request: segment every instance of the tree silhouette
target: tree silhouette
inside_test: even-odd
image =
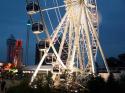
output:
[[[107,81],[106,82],[106,93],[118,93],[118,81],[117,81],[112,73],[110,73],[110,74]]]
[[[124,54],[119,54],[118,57],[120,61],[125,62],[125,54],[123,53]]]
[[[100,76],[95,76],[97,77],[94,76],[89,77],[89,80],[87,82],[86,87],[88,91],[88,93],[105,93],[105,83],[104,79]]]

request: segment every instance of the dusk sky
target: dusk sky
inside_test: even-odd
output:
[[[116,56],[121,53],[125,53],[125,0],[97,0],[98,2],[98,6],[99,12],[101,16],[100,29],[100,39],[102,47],[106,56],[106,57],[115,56]],[[23,40],[24,54],[25,56],[25,52],[26,34],[27,26],[26,28],[27,18],[28,20],[25,8],[25,0],[0,0],[1,1],[0,4],[0,61],[6,61],[6,41],[8,37],[12,34],[14,35],[16,39],[21,39]],[[35,53],[35,36],[30,31],[30,45],[29,58],[30,56],[29,62],[30,64],[34,64],[35,60],[34,61]],[[50,2],[51,4],[51,0],[49,0]]]

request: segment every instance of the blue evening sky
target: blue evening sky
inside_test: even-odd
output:
[[[100,38],[101,44],[103,48],[104,52],[107,57],[114,56],[116,56],[121,53],[125,53],[125,0],[97,0],[98,2],[98,6],[101,17],[100,30]],[[16,39],[21,39],[23,40],[24,54],[25,56],[26,31],[27,29],[26,25],[27,21],[27,17],[25,7],[25,0],[1,0],[0,5],[0,61],[6,61],[6,39],[12,34],[14,35]],[[30,31],[30,42],[29,60],[29,64],[34,64],[35,55],[35,36]],[[53,0],[49,0],[51,4],[51,2]]]

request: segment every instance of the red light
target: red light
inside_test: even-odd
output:
[[[22,40],[17,40],[16,43],[16,47],[22,47]]]

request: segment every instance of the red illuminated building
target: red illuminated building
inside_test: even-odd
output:
[[[11,65],[12,63],[14,67],[20,68],[22,66],[23,52],[22,44],[22,40],[16,40],[12,34],[11,36],[7,41],[7,61],[11,63]]]
[[[16,67],[21,67],[22,66],[22,62],[23,52],[22,44],[22,40],[17,40],[16,43],[15,47],[15,51],[14,54],[15,52],[14,57],[14,61],[13,61]]]

